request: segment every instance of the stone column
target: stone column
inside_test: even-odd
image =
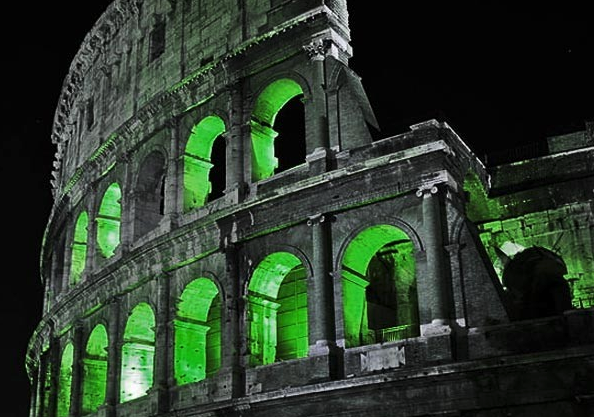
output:
[[[70,417],[77,417],[81,415],[82,395],[83,361],[83,356],[85,348],[83,345],[83,328],[82,323],[76,323],[74,327],[73,344],[73,362],[71,386]]]
[[[181,169],[180,165],[183,164],[183,158],[180,154],[179,143],[179,121],[175,119],[166,124],[170,132],[170,145],[169,158],[167,167],[165,187],[164,215],[168,217],[171,224],[177,224],[177,217],[180,212],[180,201],[183,201],[183,178],[180,177],[179,173]]]
[[[115,409],[119,400],[120,373],[121,365],[121,352],[120,323],[120,299],[116,296],[109,305],[108,342],[109,340],[108,351],[108,363],[106,389],[106,397],[105,402],[107,410],[107,416],[112,417],[116,417]]]
[[[157,393],[158,409],[160,413],[166,413],[169,409],[169,388],[174,379],[173,373],[171,344],[172,338],[171,332],[172,328],[170,309],[170,299],[169,295],[170,287],[170,277],[167,275],[162,275],[158,277],[158,291],[156,323],[155,358],[155,380],[154,389]]]
[[[318,39],[303,47],[311,60],[313,66],[312,83],[312,96],[313,114],[312,121],[314,128],[311,143],[308,143],[307,151],[308,153],[307,162],[311,164],[321,160],[325,162],[329,149],[328,112],[327,108],[326,85],[326,76],[325,71],[326,55],[330,47],[330,41],[326,39]],[[326,167],[324,162],[322,170],[325,171]]]
[[[97,241],[97,219],[100,201],[102,197],[97,194],[97,186],[93,186],[86,190],[87,195],[92,195],[96,197],[92,199],[91,198],[88,209],[89,221],[88,225],[87,246],[87,256],[84,277],[85,280],[93,273],[97,266],[97,256],[100,256]]]
[[[331,237],[330,219],[328,215],[317,214],[308,218],[307,225],[312,228],[313,266],[313,276],[308,282],[308,302],[309,332],[309,355],[315,355],[327,354],[335,344],[335,331],[332,262]]]
[[[244,389],[245,385],[242,378],[241,361],[240,350],[241,352],[240,327],[241,305],[240,283],[237,250],[234,244],[229,243],[224,247],[226,262],[227,281],[229,284],[229,293],[225,299],[224,314],[225,326],[222,326],[225,330],[222,346],[223,352],[222,366],[230,370],[232,374],[232,388],[231,395],[235,398],[244,395]]]
[[[432,186],[419,189],[416,194],[420,198],[422,198],[422,208],[425,240],[426,262],[427,266],[426,271],[427,289],[428,293],[425,299],[430,303],[431,317],[431,327],[436,328],[443,326],[447,326],[449,317],[448,308],[448,297],[446,277],[446,266],[443,242],[443,232],[441,218],[442,213],[438,186]],[[426,324],[421,324],[421,331],[423,335],[429,330]]]
[[[244,196],[245,182],[248,174],[245,172],[244,147],[244,142],[247,130],[244,121],[242,85],[238,82],[230,89],[230,124],[225,135],[226,149],[226,195],[235,193],[236,202],[241,202]]]

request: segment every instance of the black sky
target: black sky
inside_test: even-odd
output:
[[[409,125],[433,118],[447,121],[478,155],[522,144],[545,140],[547,136],[583,129],[585,119],[594,120],[594,89],[591,60],[594,50],[594,31],[590,13],[563,6],[522,11],[510,6],[485,5],[454,9],[443,6],[381,6],[377,4],[407,3],[351,0],[350,9],[354,54],[351,65],[361,77],[382,129],[380,137],[405,132]],[[29,388],[24,369],[25,346],[41,315],[41,288],[38,265],[41,240],[51,207],[50,174],[55,150],[50,140],[51,124],[63,80],[82,39],[109,2],[95,0],[87,2],[64,1],[31,5],[23,1],[6,7],[1,32],[4,91],[2,98],[2,155],[4,163],[0,165],[4,184],[2,199],[4,280],[7,284],[1,296],[2,325],[6,335],[1,344],[10,388],[2,390],[2,416],[26,417],[29,403]]]

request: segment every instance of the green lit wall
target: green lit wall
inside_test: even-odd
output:
[[[200,381],[215,374],[220,367],[221,359],[221,303],[218,288],[210,279],[200,278],[189,283],[184,290],[178,302],[176,318],[174,322],[174,373],[177,384],[182,385]]]
[[[79,282],[82,274],[85,268],[87,251],[88,229],[89,218],[87,212],[83,211],[79,215],[75,226],[72,247],[71,270],[70,277],[70,284],[74,285]]]
[[[120,242],[121,214],[121,190],[119,184],[113,182],[104,193],[96,220],[97,224],[97,243],[101,253],[104,257],[109,258],[115,254],[115,249],[119,246]]]
[[[416,290],[414,247],[407,235],[399,228],[388,225],[376,225],[363,230],[350,242],[345,251],[342,262],[343,308],[346,346],[351,347],[417,336],[419,332],[418,301]]]
[[[248,310],[250,355],[252,365],[261,365],[273,363],[277,361],[299,358],[307,356],[308,344],[307,289],[305,270],[299,258],[287,252],[277,252],[267,256],[257,267],[251,277],[248,289]]]
[[[208,201],[208,197],[212,190],[212,184],[209,180],[209,176],[212,166],[211,155],[214,141],[224,133],[226,129],[223,121],[218,116],[207,116],[193,128],[189,139],[186,146],[183,158],[184,164],[184,210],[188,211],[196,207],[201,207]]]
[[[107,361],[108,337],[107,332],[104,326],[100,324],[95,327],[88,339],[83,360],[82,395],[82,414],[88,414],[97,411],[99,407],[104,403],[105,399],[107,379]]]
[[[278,166],[278,161],[275,155],[274,148],[274,142],[278,134],[274,129],[274,125],[276,117],[280,110],[293,98],[303,94],[303,91],[300,85],[291,79],[280,79],[267,86],[258,97],[253,110],[251,122],[252,154],[252,180],[257,181],[271,177]]]
[[[126,402],[140,397],[146,395],[148,390],[153,386],[153,377],[155,346],[155,317],[152,309],[147,303],[139,303],[132,311],[126,324],[123,337],[120,385],[120,402]]]
[[[72,344],[68,342],[62,353],[59,370],[59,375],[57,395],[57,411],[56,413],[57,417],[68,417],[70,410],[70,404],[72,388],[72,379],[73,361],[74,349]]]
[[[468,174],[464,186],[468,199],[466,208],[469,218],[477,224],[482,242],[492,262],[495,271],[501,280],[505,266],[516,254],[527,248],[538,246],[549,250],[561,256],[567,267],[568,272],[565,276],[572,290],[572,301],[575,308],[588,308],[594,306],[594,251],[591,232],[587,225],[590,211],[589,204],[569,204],[553,209],[530,212],[520,215],[511,215],[507,205],[517,205],[517,197],[507,197],[489,198],[483,186],[474,174]]]

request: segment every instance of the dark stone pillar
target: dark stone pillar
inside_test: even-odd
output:
[[[245,386],[241,364],[241,358],[240,351],[241,347],[240,334],[241,299],[240,282],[237,250],[234,244],[228,244],[224,247],[226,262],[227,281],[229,284],[227,297],[225,299],[224,311],[225,329],[223,344],[223,367],[230,370],[232,375],[232,386],[231,395],[235,398],[243,396]]]
[[[73,366],[72,371],[71,392],[70,411],[69,415],[72,417],[77,417],[81,415],[82,395],[83,361],[83,356],[85,348],[83,344],[83,327],[81,323],[76,323],[74,328],[73,345]]]
[[[328,354],[330,350],[335,344],[335,331],[333,285],[332,266],[331,233],[330,223],[328,215],[317,214],[310,217],[306,224],[312,228],[313,266],[313,276],[309,281],[308,290],[309,298],[308,302],[309,330],[309,355]]]
[[[170,298],[169,294],[170,286],[170,277],[167,275],[162,275],[158,277],[158,293],[156,323],[155,358],[155,380],[154,389],[157,393],[158,409],[159,413],[166,413],[169,409],[169,385],[174,381],[172,362],[172,336],[171,331],[172,327],[170,309]]]
[[[422,323],[421,327],[422,335],[442,326],[447,326],[449,321],[447,289],[445,253],[443,243],[443,233],[441,217],[441,205],[438,186],[431,186],[417,190],[417,196],[422,198],[422,208],[425,237],[426,265],[427,294],[426,299],[430,304],[430,311],[431,323],[427,323]],[[426,325],[430,324],[430,328]]]
[[[244,142],[249,135],[244,121],[242,85],[238,82],[230,89],[230,126],[227,127],[227,133],[225,134],[226,148],[226,186],[225,195],[235,194],[235,202],[242,202],[246,186],[245,184],[246,178],[251,178],[245,169]]]
[[[312,78],[312,88],[311,95],[313,110],[312,122],[314,127],[310,143],[308,143],[307,150],[308,154],[306,159],[314,173],[323,172],[327,170],[328,156],[330,146],[329,141],[328,110],[327,106],[326,85],[326,55],[330,47],[330,41],[325,39],[318,39],[305,46],[304,49],[310,58],[313,67]]]
[[[120,318],[120,299],[115,297],[109,305],[108,342],[109,340],[108,351],[108,362],[106,390],[106,397],[105,402],[107,411],[106,414],[110,417],[116,417],[115,408],[118,404],[119,398],[120,375],[121,363]]]

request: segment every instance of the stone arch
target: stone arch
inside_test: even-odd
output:
[[[56,417],[67,417],[70,415],[70,411],[72,387],[72,379],[74,360],[74,345],[69,341],[64,347],[61,353],[60,358],[58,380]]]
[[[572,300],[570,286],[563,276],[567,274],[567,267],[563,259],[557,254],[552,251],[540,246],[533,246],[516,253],[508,262],[503,271],[502,281],[513,311],[513,317],[518,320],[551,316],[559,314],[572,308]]]
[[[152,308],[147,302],[139,302],[131,311],[126,324],[123,335],[122,354],[120,385],[120,402],[126,402],[144,396],[153,385],[153,379],[155,348],[155,316]]]
[[[81,392],[82,396],[81,403],[82,414],[89,414],[97,411],[101,405],[105,402],[106,394],[108,371],[108,334],[104,324],[97,324],[90,333],[86,343],[82,362],[83,368],[82,385]]]
[[[138,239],[157,227],[163,217],[165,209],[165,197],[166,159],[164,154],[159,150],[154,150],[145,156],[139,168],[134,191],[134,239]]]
[[[184,186],[183,190],[184,211],[188,211],[194,208],[200,207],[207,203],[211,195],[221,196],[224,189],[225,183],[225,179],[220,180],[217,188],[213,190],[213,183],[211,179],[212,170],[216,168],[212,156],[215,143],[222,143],[224,146],[224,139],[220,136],[226,132],[226,126],[224,120],[217,115],[209,115],[193,126],[189,137],[184,148],[183,159],[184,164],[183,171],[183,182]],[[220,166],[225,161],[216,161]],[[224,164],[221,168],[224,174],[225,169]]]
[[[416,261],[415,252],[419,250],[419,242],[415,234],[411,235],[397,225],[379,223],[358,230],[347,239],[339,258],[342,289],[342,308],[346,348],[388,341],[398,340],[419,335],[419,322],[418,299],[416,287]]]
[[[182,385],[200,381],[215,374],[221,367],[221,317],[222,311],[221,292],[215,282],[209,278],[201,277],[195,279],[187,284],[178,299],[174,324],[174,375],[178,385]]]
[[[79,282],[86,267],[86,262],[88,243],[88,235],[89,217],[87,211],[83,210],[79,214],[75,223],[73,234],[71,250],[70,279],[70,285],[75,285]]]
[[[108,186],[103,195],[96,218],[97,226],[97,243],[101,254],[106,258],[112,257],[115,253],[116,248],[120,245],[121,238],[120,234],[122,209],[121,204],[122,193],[120,185],[115,181]]]
[[[253,104],[250,123],[251,129],[251,137],[252,181],[257,181],[271,177],[279,167],[279,161],[275,154],[275,140],[279,133],[274,130],[275,122],[281,110],[292,100],[304,97],[308,92],[306,83],[297,76],[291,74],[276,79],[267,83],[263,89],[259,91]],[[303,162],[305,162],[305,147],[303,147]],[[301,142],[305,146],[305,132]],[[288,165],[285,169],[291,168]]]
[[[288,251],[277,251],[269,254],[262,259],[254,269],[247,284],[248,316],[248,339],[251,365],[263,365],[273,363],[277,361],[307,357],[308,345],[307,285],[308,269],[300,257]]]

